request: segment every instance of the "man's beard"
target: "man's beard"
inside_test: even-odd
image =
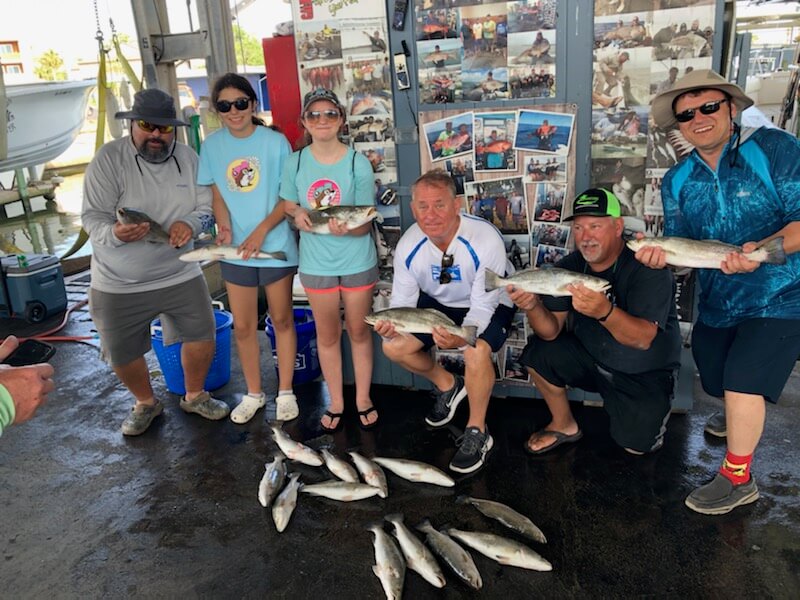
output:
[[[167,159],[170,153],[172,142],[168,143],[163,140],[157,139],[153,139],[149,140],[146,140],[140,144],[137,148],[138,153],[145,161],[153,163],[160,163]],[[152,147],[148,145],[151,142],[156,142],[161,145],[157,147]]]

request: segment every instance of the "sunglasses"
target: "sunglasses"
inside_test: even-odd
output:
[[[681,123],[686,123],[693,120],[697,111],[704,115],[710,115],[719,111],[721,104],[728,101],[728,97],[714,101],[708,102],[696,108],[683,111],[674,115],[676,120]]]
[[[340,116],[340,112],[337,110],[329,109],[322,111],[306,111],[304,115],[305,120],[314,123],[319,122],[323,116],[327,120],[337,120]]]
[[[442,257],[440,274],[439,277],[439,284],[449,284],[452,280],[452,276],[449,270],[454,264],[454,257],[452,254],[448,254],[444,253]]]
[[[144,120],[140,119],[136,121],[138,127],[142,130],[146,132],[150,133],[157,130],[161,133],[166,134],[173,132],[175,125],[161,125],[153,124]]]
[[[219,113],[226,113],[230,112],[231,108],[234,107],[239,111],[244,111],[250,106],[251,98],[243,97],[237,99],[233,102],[224,100],[220,100],[216,102],[216,108]]]

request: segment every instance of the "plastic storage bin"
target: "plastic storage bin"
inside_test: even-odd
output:
[[[223,386],[230,380],[231,370],[231,332],[233,320],[231,313],[216,307],[214,313],[216,324],[216,345],[214,357],[204,384],[204,390],[214,390]],[[167,389],[173,393],[182,395],[186,393],[183,371],[181,363],[181,353],[182,343],[176,343],[165,347],[163,341],[163,335],[160,319],[155,319],[151,325],[151,331],[152,345],[164,376]]]
[[[293,312],[295,326],[297,333],[297,352],[295,360],[293,383],[300,384],[312,381],[321,375],[321,370],[318,356],[315,324],[311,309],[295,308]],[[273,357],[277,369],[278,364],[276,348],[275,333],[269,316],[266,321],[265,331],[271,342]]]

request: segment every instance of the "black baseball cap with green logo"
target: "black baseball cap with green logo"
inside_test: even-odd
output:
[[[573,214],[563,220],[567,222],[579,216],[598,216],[621,217],[620,203],[616,196],[611,192],[603,188],[592,188],[585,191],[576,197],[573,203]]]

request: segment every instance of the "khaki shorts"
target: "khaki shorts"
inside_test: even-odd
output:
[[[163,332],[164,346],[179,342],[215,341],[216,324],[208,290],[204,277],[200,276],[189,281],[157,290],[125,294],[114,294],[91,289],[89,296],[91,316],[100,337],[102,356],[113,367],[126,365],[142,356],[151,349],[150,323],[160,315]]]

